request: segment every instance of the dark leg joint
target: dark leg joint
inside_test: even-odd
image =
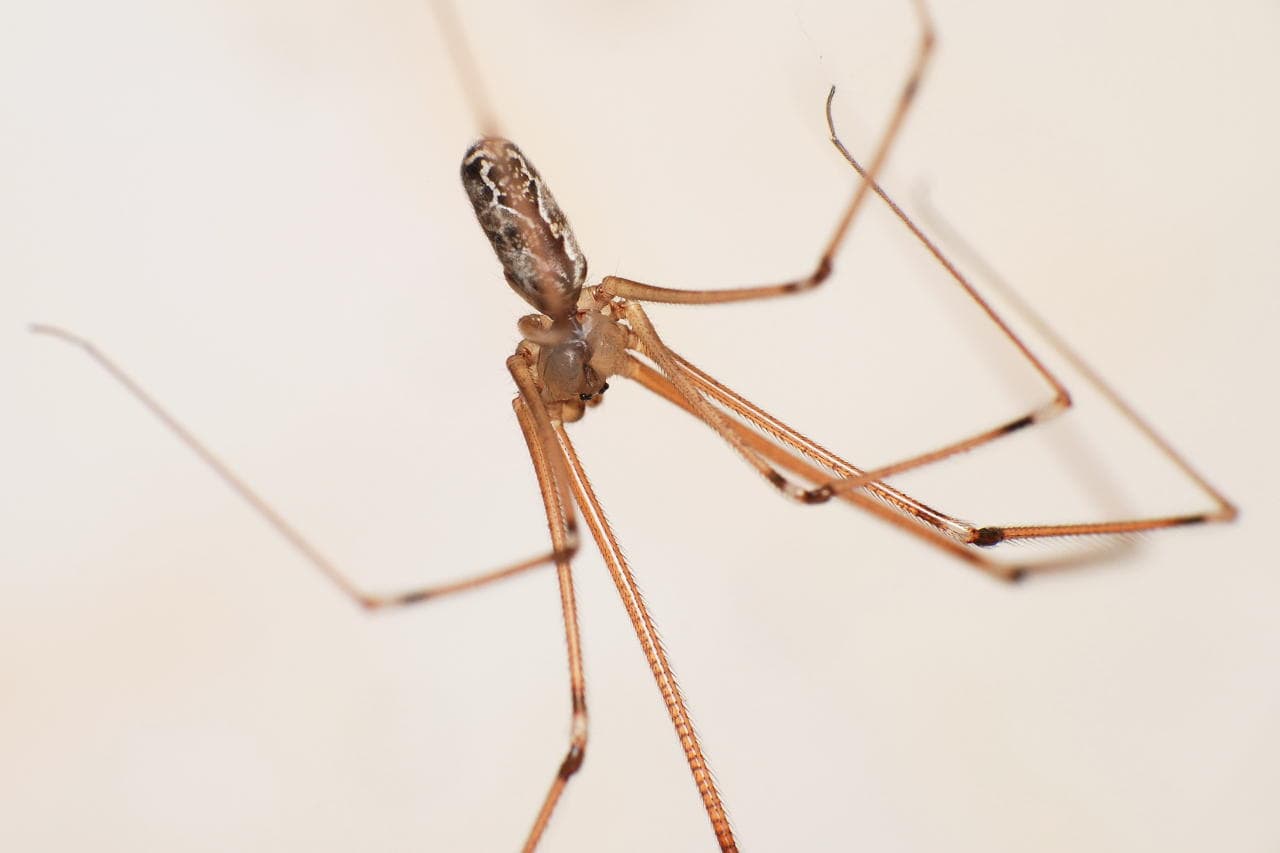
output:
[[[408,605],[424,601],[434,596],[433,593],[427,590],[421,590],[408,593],[395,599],[395,603],[401,605]],[[370,607],[371,603],[366,601],[366,607]]]
[[[1017,420],[1010,422],[1000,429],[1000,435],[1006,435],[1034,424],[1036,419],[1034,415],[1028,415]]]
[[[807,504],[820,504],[828,502],[833,497],[833,490],[829,485],[825,485],[818,488],[804,491],[802,494],[803,502]]]
[[[582,766],[585,756],[585,744],[581,743],[573,743],[560,767],[558,775],[562,779],[567,779],[578,771]]]
[[[430,590],[416,591],[389,597],[362,595],[358,596],[358,604],[367,612],[376,612],[388,608],[411,605],[425,600],[434,597],[434,592]]]
[[[832,259],[828,256],[824,256],[811,276],[805,281],[805,286],[810,287],[816,286],[820,284],[828,278],[833,268]]]
[[[990,527],[983,527],[976,530],[971,544],[983,547],[988,547],[993,546],[1003,541],[1005,537],[1003,532],[1000,528]]]

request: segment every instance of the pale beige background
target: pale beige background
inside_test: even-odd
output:
[[[504,287],[455,178],[473,129],[430,17],[419,3],[123,2],[11,8],[3,27],[0,421],[0,848],[12,851],[515,850],[563,752],[568,698],[553,576],[549,572],[416,611],[371,620],[341,599],[146,414],[75,350],[25,334],[26,321],[54,321],[90,335],[119,359],[365,585],[382,589],[455,576],[544,548],[545,532],[502,369],[522,304]],[[1239,525],[1147,537],[1134,560],[1006,589],[848,509],[788,507],[701,428],[622,383],[575,434],[667,640],[746,851],[1274,851],[1280,848],[1280,637],[1274,528],[1277,205],[1276,4],[938,3],[939,58],[887,180],[906,194],[927,180],[939,204],[1245,511]],[[866,151],[908,58],[912,22],[905,3],[565,3],[470,4],[465,16],[507,129],[546,173],[599,274],[615,272],[675,285],[723,285],[785,277],[807,269],[852,181],[825,142],[820,100],[834,82],[842,131]],[[1018,411],[1043,393],[1009,366],[1008,354],[963,318],[953,341],[937,330],[967,315],[932,269],[884,222],[870,222],[827,291],[787,304],[652,312],[673,345],[868,465]],[[593,743],[544,844],[547,851],[710,850],[712,840],[662,708],[598,557],[578,562]],[[992,521],[1052,518],[1059,492],[1032,440],[912,483],[962,513],[990,497]],[[1135,449],[1112,469],[1141,506],[1195,505]],[[1123,430],[1082,406],[1063,442],[1125,449]]]

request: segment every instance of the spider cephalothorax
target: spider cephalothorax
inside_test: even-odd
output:
[[[508,285],[541,313],[523,318],[519,326],[525,339],[522,345],[534,358],[544,401],[559,405],[563,420],[577,420],[586,406],[597,404],[608,385],[607,378],[617,372],[628,334],[615,318],[604,314],[588,292],[582,293],[588,264],[562,211],[537,170],[514,143],[498,137],[484,137],[472,145],[465,154],[460,174],[479,222],[501,263]]]

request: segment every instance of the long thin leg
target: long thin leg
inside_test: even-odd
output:
[[[931,208],[926,206],[926,216],[937,230],[974,263],[986,280],[1066,361],[1137,429],[1169,459],[1171,463],[1208,495],[1217,508],[1206,516],[1204,521],[1230,521],[1238,515],[1238,509],[1216,488],[1141,415],[1086,361],[1065,341],[1039,312],[1035,311],[1016,291],[956,230]],[[876,191],[908,226],[935,254],[939,254],[931,242],[879,186],[875,185]]]
[[[868,195],[868,181],[860,180],[848,205],[842,214],[813,271],[807,277],[782,283],[714,290],[678,289],[660,287],[614,276],[606,276],[596,290],[597,299],[603,302],[614,296],[653,302],[689,304],[713,304],[785,296],[817,288],[829,277],[836,257]],[[879,175],[897,138],[920,86],[935,44],[935,35],[932,20],[923,0],[914,0],[913,4],[919,25],[919,36],[915,56],[892,113],[866,172],[873,177]],[[827,103],[828,114],[835,91],[834,86],[828,94]]]
[[[1237,514],[1236,508],[1215,488],[1143,418],[1036,312],[952,229],[940,223],[985,273],[990,283],[1000,292],[1016,313],[1024,319],[1178,469],[1210,498],[1215,507],[1208,511],[1156,517],[1093,523],[987,527],[987,540],[978,544],[994,544],[1005,539],[1043,538],[1074,535],[1130,533],[1159,528],[1233,520]],[[1050,380],[1059,393],[1054,400],[1024,417],[936,449],[900,460],[830,484],[838,492],[860,488],[876,480],[945,459],[1059,414],[1071,405],[1063,386],[1031,352],[967,278],[855,158],[837,136],[828,111],[831,140],[844,157],[920,243],[925,247],[1043,376]]]
[[[435,15],[442,39],[448,51],[477,127],[482,136],[495,137],[502,134],[476,62],[452,4],[446,0],[430,0],[430,5]]]
[[[588,730],[588,718],[585,695],[585,682],[576,604],[570,558],[562,557],[555,560],[565,629],[569,665],[572,715],[569,748],[558,769],[523,847],[525,853],[534,851],[570,778],[581,766],[584,759]],[[564,553],[570,534],[565,513],[572,512],[565,499],[563,486],[556,474],[556,465],[549,460],[549,450],[536,416],[530,411],[531,403],[518,396],[513,405],[532,459],[547,517],[553,548],[558,552]],[[532,401],[533,408],[541,406],[541,400]],[[558,455],[561,449],[556,445],[553,451]]]
[[[474,588],[553,561],[558,577],[569,663],[572,715],[570,745],[524,845],[526,853],[534,850],[567,783],[581,765],[585,754],[588,722],[580,638],[570,561],[577,549],[576,519],[564,482],[564,463],[548,416],[536,388],[527,360],[519,353],[507,361],[520,393],[512,403],[531,457],[548,520],[553,550],[548,554],[456,582],[421,588],[391,596],[374,596],[360,590],[289,523],[124,371],[89,341],[64,330],[48,326],[32,326],[32,330],[77,345],[131,393],[328,579],[356,602],[369,609],[408,604]]]
[[[861,491],[841,493],[837,497],[1002,580],[1018,580],[1030,569],[1039,570],[1060,565],[1047,562],[1031,566],[1008,564],[991,558],[982,551],[966,547],[961,537],[941,526],[927,514],[936,512],[886,485],[876,483],[867,485],[874,498]],[[825,479],[828,471],[846,475],[861,472],[828,451],[792,432],[804,442],[802,446],[791,445],[796,452],[790,452],[726,413],[722,422],[739,440],[773,464],[814,482]],[[629,357],[622,374],[676,406],[702,420],[689,398],[663,375],[638,359]],[[782,441],[782,435],[761,421],[750,419],[754,426]],[[790,429],[764,413],[759,413],[784,430]],[[1060,563],[1076,562],[1074,557]]]
[[[945,515],[882,483],[863,481],[863,472],[836,457],[695,368],[664,345],[640,304],[626,302],[624,311],[639,351],[654,360],[674,390],[679,394],[690,411],[711,427],[772,485],[788,498],[807,504],[824,503],[839,493],[834,486],[847,478],[858,478],[861,485],[899,510],[963,542],[982,544],[982,531],[968,523]],[[783,475],[771,461],[771,457],[742,436],[723,411],[710,403],[704,393],[810,458],[825,464],[838,477],[820,476],[812,481],[820,485],[806,487]],[[788,465],[782,464],[781,469],[792,470]],[[855,491],[845,488],[844,495]]]
[[[725,853],[736,853],[738,848],[724,807],[703,753],[684,700],[645,602],[613,532],[610,527],[563,424],[555,422],[554,427],[570,470],[570,484],[579,507],[609,570],[668,711],[721,850]]]
[[[640,352],[655,361],[663,373],[689,404],[693,412],[711,427],[772,485],[787,497],[802,503],[820,503],[829,500],[833,494],[830,488],[809,489],[789,479],[745,443],[726,423],[722,413],[707,401],[681,370],[672,351],[664,344],[641,306],[635,302],[627,302],[623,310]]]
[[[830,271],[832,261],[870,188],[885,198],[912,231],[928,247],[959,284],[1053,390],[1051,399],[1026,413],[955,442],[858,477],[824,482],[816,488],[801,491],[781,485],[756,462],[751,462],[776,485],[792,497],[810,503],[824,502],[833,492],[850,491],[864,487],[869,481],[968,451],[1032,425],[1050,420],[1070,407],[1070,396],[1064,385],[1053,375],[965,278],[882,192],[875,180],[919,86],[934,41],[931,22],[922,2],[915,5],[921,19],[922,37],[915,64],[901,94],[895,112],[868,169],[864,169],[852,157],[836,133],[831,110],[834,87],[826,100],[826,117],[831,140],[862,179],[813,275],[803,281],[774,285],[710,291],[663,288],[608,275],[592,294],[599,305],[615,297],[664,303],[705,304],[778,296],[798,292],[820,284]]]
[[[472,589],[512,576],[536,567],[570,558],[577,550],[578,542],[570,514],[569,535],[550,552],[484,573],[437,585],[425,586],[394,594],[380,595],[363,591],[229,467],[165,409],[128,374],[88,340],[65,330],[47,325],[32,325],[31,331],[54,337],[79,347],[121,384],[259,514],[314,567],[343,593],[360,606],[370,610],[401,606]]]
[[[1022,416],[935,449],[867,471],[858,471],[834,480],[824,479],[806,490],[783,478],[760,456],[746,450],[743,442],[701,395],[706,394],[765,429],[775,420],[697,369],[665,346],[637,305],[625,307],[643,352],[655,360],[697,415],[715,429],[783,494],[806,503],[821,503],[834,495],[867,488],[903,511],[969,543],[987,546],[1009,539],[1052,538],[1066,536],[1124,534],[1168,527],[1232,520],[1237,509],[1213,487],[1110,387],[1039,317],[1014,296],[1012,303],[1052,345],[1182,472],[1207,494],[1215,506],[1211,510],[1163,516],[1079,523],[979,527],[932,510],[878,482],[888,476],[933,463],[973,449],[1060,414],[1072,405],[1063,383],[1034,354],[972,284],[875,181],[870,169],[864,169],[843,145],[834,129],[829,100],[827,118],[833,144],[870,187],[946,270],[1054,390],[1053,399]],[[795,440],[790,445],[810,456],[803,448],[816,445],[783,425]],[[675,375],[678,368],[688,374],[682,378]]]
[[[803,504],[816,504],[857,491],[851,488],[837,489],[842,482],[853,480],[899,510],[963,543],[988,544],[991,531],[944,514],[883,483],[870,479],[860,470],[850,465],[692,366],[663,343],[642,308],[636,303],[626,303],[624,311],[640,352],[654,360],[673,388],[681,395],[689,410],[711,427],[772,485],[785,496]],[[723,411],[710,403],[704,393],[799,452],[825,465],[837,478],[821,475],[811,481],[818,485],[807,487],[783,475],[768,454],[743,437]],[[780,464],[783,470],[793,470],[788,464]]]
[[[816,483],[837,484],[854,481],[881,500],[960,541],[970,543],[980,541],[982,533],[974,525],[943,513],[878,480],[869,477],[867,473],[853,466],[697,368],[677,353],[668,350],[667,354],[674,372],[701,394],[705,394],[721,406],[752,424],[784,445],[821,465],[841,479],[834,480],[820,472],[816,479],[805,473],[800,475]],[[827,489],[822,485],[804,491],[811,495],[845,496],[857,491],[853,489]],[[822,502],[816,497],[804,502],[815,503]],[[723,425],[731,427],[732,422],[724,418]],[[689,409],[700,415],[694,406]],[[672,382],[673,387],[679,388],[679,384]]]
[[[1093,523],[1015,526],[982,528],[983,540],[975,544],[990,545],[1006,539],[1046,538],[1073,535],[1118,534],[1201,523],[1230,521],[1237,516],[1237,509],[1216,489],[1055,332],[1045,319],[1031,308],[954,230],[935,219],[935,224],[945,228],[987,275],[987,279],[1025,320],[1096,389],[1176,467],[1210,498],[1214,505],[1213,510],[1184,514]],[[1055,389],[1055,398],[1025,416],[965,439],[829,484],[837,493],[861,488],[877,480],[962,453],[1026,427],[1046,421],[1069,408],[1072,402],[1063,385],[1021,340],[941,249],[882,188],[871,169],[864,169],[843,144],[835,129],[828,99],[827,119],[831,140],[840,153],[921,244],[937,260],[1029,362]],[[708,382],[715,381],[701,373]],[[685,367],[697,370],[683,361]]]
[[[893,510],[892,515],[905,514],[963,543],[988,547],[1006,540],[1128,534],[1169,527],[1232,519],[1236,511],[1227,501],[1216,511],[1178,515],[1067,524],[981,526],[946,515],[875,479],[882,475],[877,470],[861,471],[762,410],[673,353],[677,365],[698,390],[791,449],[843,478],[839,482],[856,482]],[[768,460],[813,482],[830,481],[821,470],[808,466],[721,411],[718,416],[721,426],[736,433],[738,441]],[[704,419],[675,383],[655,381],[652,369],[633,359],[627,375],[667,398],[679,396],[679,406]],[[1024,570],[1073,565],[1083,560],[1074,556],[1017,567],[985,559],[975,559],[977,552],[962,547],[958,550],[971,561],[1003,577],[1019,577]],[[853,491],[841,490],[834,495],[870,510],[883,517],[887,508]]]

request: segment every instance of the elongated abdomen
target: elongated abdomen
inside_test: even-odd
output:
[[[537,171],[514,143],[502,138],[485,138],[473,143],[462,160],[461,177],[480,224],[502,264],[506,279],[512,288],[539,311],[554,318],[564,317],[574,311],[579,292],[586,279],[587,264],[563,213]]]

